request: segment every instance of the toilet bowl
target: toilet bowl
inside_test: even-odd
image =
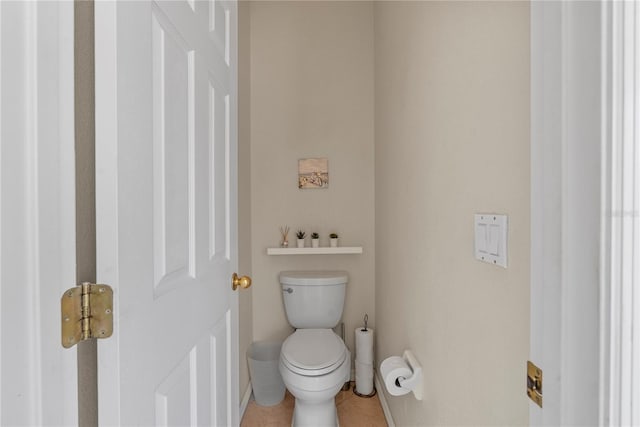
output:
[[[299,329],[287,338],[282,346],[279,368],[284,382],[287,388],[296,399],[292,424],[296,426],[338,426],[334,397],[350,377],[351,356],[343,341],[330,329]]]

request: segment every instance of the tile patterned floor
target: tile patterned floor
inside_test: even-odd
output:
[[[338,415],[341,427],[387,427],[380,401],[377,394],[371,398],[361,398],[353,393],[353,382],[350,389],[339,393],[336,397]],[[256,404],[254,400],[250,401],[241,422],[241,427],[290,427],[293,413],[294,397],[287,391],[283,403],[270,407],[262,407]]]

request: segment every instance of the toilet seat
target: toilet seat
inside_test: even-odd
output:
[[[330,329],[299,329],[291,335],[284,341],[281,352],[283,364],[291,371],[304,376],[317,376],[324,375],[333,371],[339,367],[344,361],[347,356],[347,350],[342,340]]]

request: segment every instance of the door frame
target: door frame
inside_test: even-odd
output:
[[[600,263],[601,245],[601,137],[603,131],[602,110],[602,4],[598,2],[531,2],[531,320],[530,359],[543,370],[543,409],[530,402],[530,425],[588,425],[596,423],[599,417],[601,301]]]
[[[17,425],[77,425],[76,351],[62,348],[60,332],[60,299],[64,291],[76,283],[76,265],[74,126],[74,15],[73,2],[8,2],[0,4],[0,27],[1,35],[0,62],[12,64],[0,68],[0,126],[2,130],[0,150],[1,193],[2,247],[0,254],[1,285],[0,290],[2,340],[0,344],[0,375],[2,387],[0,394],[0,424]]]
[[[639,26],[640,7],[631,3],[602,0],[597,2],[531,2],[531,9],[531,311],[531,360],[543,369],[544,410],[530,403],[530,425],[627,425],[640,420],[640,408],[635,397],[640,393],[640,371],[631,363],[639,354],[640,295],[632,293],[634,272],[638,269],[638,215],[625,215],[638,192],[638,160],[629,155],[637,145],[639,83],[637,77],[640,46],[633,37]]]
[[[640,352],[640,293],[638,289],[639,282],[640,222],[638,211],[640,188],[640,157],[639,148],[640,79],[637,74],[640,67],[640,42],[637,37],[640,26],[640,5],[636,2],[619,2],[607,1],[602,4],[603,28],[602,35],[603,55],[603,101],[602,117],[604,129],[602,141],[602,196],[601,315],[600,425],[638,425],[640,421],[640,370],[637,363]]]

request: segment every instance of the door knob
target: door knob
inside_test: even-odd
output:
[[[235,272],[232,277],[232,289],[235,290],[239,287],[243,289],[249,288],[251,286],[252,282],[251,278],[248,276],[243,276],[239,277]]]

